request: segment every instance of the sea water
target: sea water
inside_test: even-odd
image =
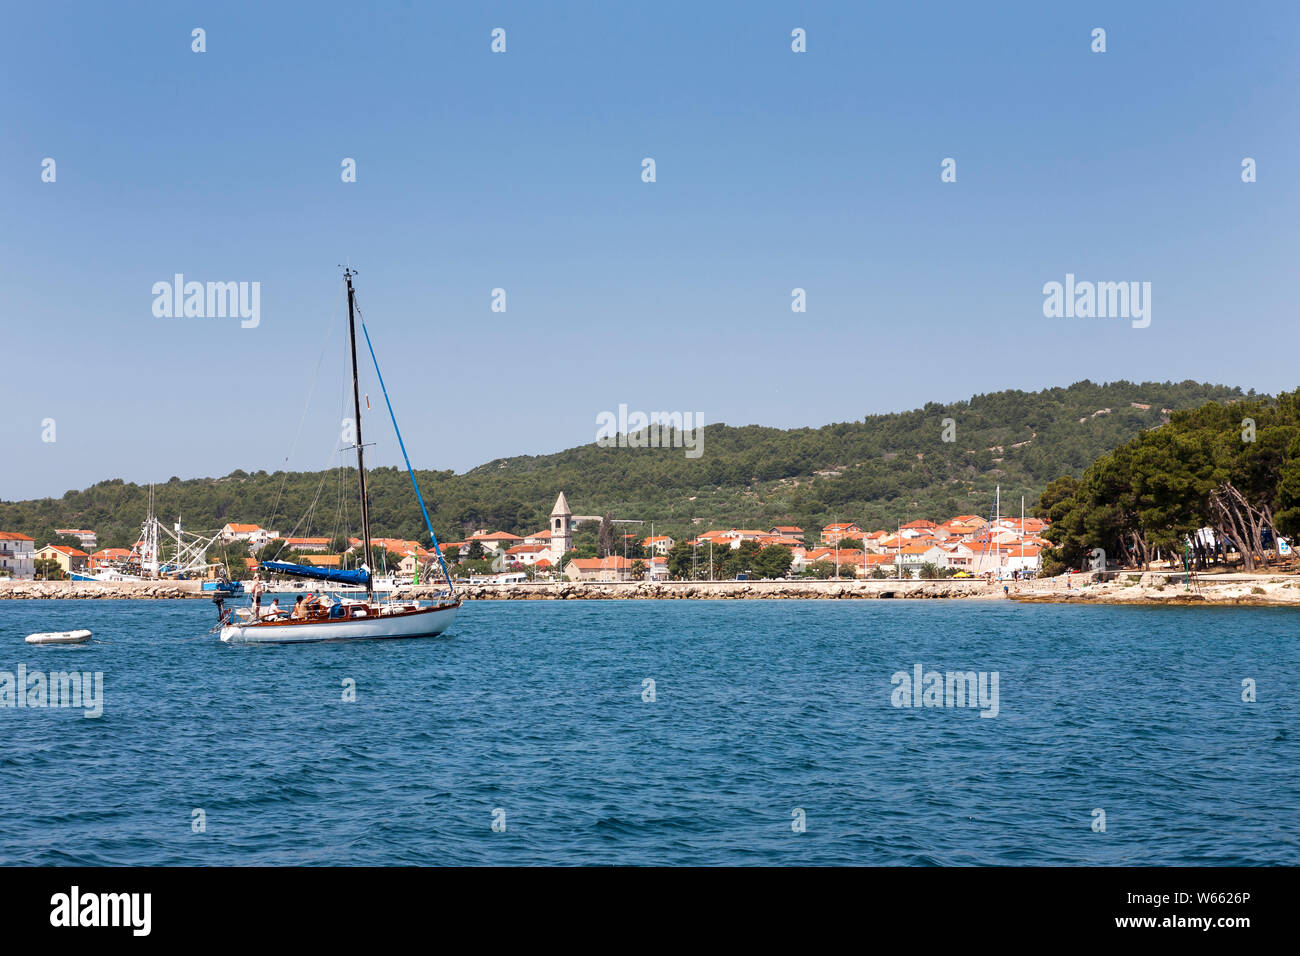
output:
[[[0,707],[0,864],[1190,864],[1300,864],[1300,612],[1288,609],[1100,607],[954,601],[556,601],[468,603],[446,636],[434,639],[277,647],[225,646],[206,632],[217,616],[207,601],[0,601],[0,671],[102,673],[102,714],[71,707]],[[900,675],[949,674],[997,677],[997,710],[949,692],[902,700]],[[92,644],[28,647],[28,632],[84,628],[95,631]]]

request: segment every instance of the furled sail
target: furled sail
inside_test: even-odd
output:
[[[335,583],[368,586],[370,579],[370,572],[364,568],[353,570],[342,570],[275,561],[263,561],[260,566],[262,571]]]

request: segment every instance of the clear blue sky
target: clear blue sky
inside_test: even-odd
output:
[[[990,391],[1126,378],[1212,380],[1272,392],[1297,386],[1296,243],[1300,188],[1300,7],[1293,3],[889,4],[760,3],[334,4],[162,3],[10,5],[0,45],[0,337],[4,354],[2,499],[55,495],[111,476],[146,482],[284,466],[321,468],[334,450],[342,365],[338,262],[359,268],[358,291],[416,466],[462,470],[492,458],[543,453],[592,441],[602,409],[698,410],[710,424],[817,425]],[[1083,279],[1152,282],[1152,326],[1138,331],[1122,320],[1044,319],[1042,285],[1070,272]],[[235,319],[155,319],[151,285],[180,271],[189,279],[261,282],[261,327],[242,330]],[[372,381],[374,460],[399,462]],[[333,311],[334,336],[300,440],[293,441]],[[807,289],[808,313],[791,314],[792,288]],[[1258,160],[1258,183],[1240,182],[1244,156]],[[490,52],[491,28],[507,29],[507,53]],[[940,183],[942,158],[957,159],[958,182]],[[489,311],[492,288],[507,289],[508,312]],[[807,30],[808,53],[790,52],[792,28]],[[358,182],[340,182],[342,158],[357,159]],[[1090,52],[1092,28],[1107,29],[1107,53]],[[193,27],[207,30],[207,53],[190,52]],[[657,183],[640,181],[644,156],[657,160]],[[42,158],[57,160],[57,182],[41,182]],[[57,442],[41,442],[42,419],[55,418]]]

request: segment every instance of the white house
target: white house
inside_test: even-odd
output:
[[[77,529],[55,529],[55,534],[70,536],[78,538],[80,543],[81,547],[89,552],[94,552],[97,548],[97,535],[93,530]]]
[[[897,563],[901,565],[904,576],[918,574],[922,566],[928,563],[940,568],[947,566],[949,553],[937,545],[913,544],[915,545],[904,545],[897,554]]]
[[[645,538],[642,543],[643,547],[648,551],[655,555],[667,555],[669,551],[673,548],[676,542],[670,536],[662,535],[656,535]]]
[[[274,531],[268,531],[255,524],[228,523],[224,525],[220,533],[220,540],[227,543],[238,540],[248,542],[251,546],[260,548],[271,540],[280,536]]]
[[[34,564],[35,556],[34,539],[15,532],[0,532],[0,575],[7,575],[14,579],[30,580],[34,578]]]
[[[508,548],[505,552],[505,564],[517,563],[524,566],[532,566],[544,559],[548,559],[551,553],[549,545],[537,544],[521,544]]]
[[[1036,575],[1041,568],[1041,549],[1034,546],[1015,546],[1001,549],[1004,573],[1018,572]]]

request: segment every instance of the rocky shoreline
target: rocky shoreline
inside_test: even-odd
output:
[[[1003,597],[1000,587],[972,580],[916,581],[865,581],[659,582],[555,582],[502,585],[459,585],[457,592],[464,600],[596,600],[619,599],[816,599],[839,598],[970,598],[990,599]],[[216,593],[200,591],[197,582],[0,582],[0,599],[211,599]],[[400,597],[431,599],[441,593],[435,588],[417,588],[400,591]],[[244,596],[232,600],[232,604],[247,600]],[[271,594],[293,593],[271,590]]]
[[[1051,603],[1176,606],[1300,606],[1300,577],[1276,574],[1232,574],[1199,576],[1188,590],[1180,574],[1169,572],[1110,572],[1018,582],[992,583],[974,579],[906,581],[872,579],[859,581],[645,582],[554,582],[501,585],[462,585],[456,592],[466,601],[553,600],[749,600],[902,599],[1010,600],[1022,603]],[[0,600],[67,599],[212,599],[214,592],[202,592],[198,582],[5,582],[0,582]],[[417,588],[401,592],[401,597],[430,599],[438,595],[437,589]],[[244,603],[242,596],[231,603]]]
[[[1029,583],[1009,595],[1011,600],[1024,603],[1053,603],[1164,606],[1300,606],[1300,577],[1281,574],[1218,574],[1194,576],[1189,586],[1180,572],[1161,572],[1121,571],[1102,574],[1077,575],[1069,587],[1064,585],[1061,578]]]
[[[457,593],[466,600],[599,600],[622,599],[911,599],[993,599],[1003,597],[1000,587],[972,581],[916,581],[908,582],[869,580],[862,581],[659,582],[522,584],[518,585],[471,585],[458,588]],[[414,597],[427,598],[434,596],[435,591],[418,590],[410,593]]]
[[[7,581],[0,583],[0,600],[53,599],[154,599],[207,598],[213,595],[200,591],[197,582],[135,582]]]

